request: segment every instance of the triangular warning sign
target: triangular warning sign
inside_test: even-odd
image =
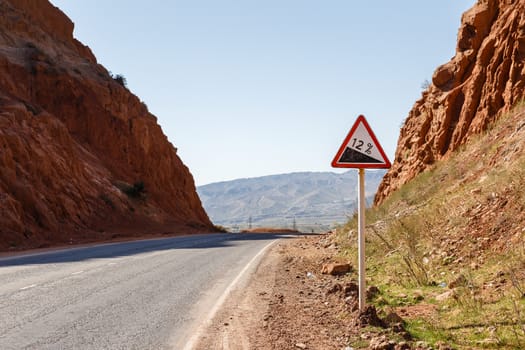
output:
[[[338,168],[390,168],[391,164],[374,134],[364,116],[360,115],[352,127],[337,153],[332,162],[332,166]]]

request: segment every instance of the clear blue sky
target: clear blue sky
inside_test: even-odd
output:
[[[430,79],[434,70],[454,55],[461,14],[474,4],[475,0],[400,0],[353,1],[349,0],[140,0],[93,0],[87,1],[51,0],[75,22],[75,37],[91,48],[101,64],[114,73],[124,74],[129,88],[146,103],[194,176],[197,185],[238,178],[301,171],[331,171],[330,162],[357,116],[364,114],[390,159],[393,160],[400,126],[414,103],[421,95],[423,82]]]

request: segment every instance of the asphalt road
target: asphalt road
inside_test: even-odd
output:
[[[264,235],[213,234],[110,244],[0,259],[0,349],[183,349],[185,344],[231,284],[259,252],[279,236]]]

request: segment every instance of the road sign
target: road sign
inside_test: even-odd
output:
[[[365,258],[365,168],[390,168],[391,164],[366,120],[364,116],[360,115],[352,127],[337,153],[332,162],[332,167],[343,168],[359,168],[358,195],[358,264],[359,300],[359,309],[361,313],[365,310],[366,298],[366,282],[365,275],[366,271]]]
[[[332,162],[332,166],[338,168],[390,168],[391,164],[374,134],[364,116],[360,114],[338,151]]]

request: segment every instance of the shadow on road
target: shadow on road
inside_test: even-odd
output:
[[[179,249],[207,249],[233,246],[242,241],[257,241],[264,240],[269,241],[277,239],[287,239],[299,236],[304,236],[304,234],[295,235],[289,234],[252,233],[248,234],[211,234],[164,238],[115,243],[110,243],[93,246],[72,248],[40,253],[31,253],[3,258],[0,258],[0,267],[13,266],[46,264],[76,262],[92,259],[99,259],[121,257],[142,254],[152,252]]]

